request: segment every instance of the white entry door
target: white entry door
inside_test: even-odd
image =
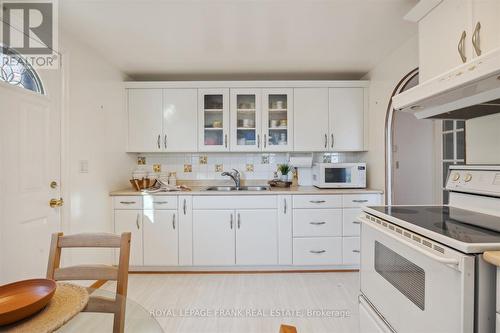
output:
[[[0,238],[0,284],[32,277],[45,277],[51,233],[60,230],[60,208],[50,208],[49,201],[53,198],[60,199],[60,129],[59,84],[58,75],[54,73],[50,80],[53,96],[44,96],[0,81]]]

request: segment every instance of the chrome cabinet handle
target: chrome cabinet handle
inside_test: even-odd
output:
[[[353,253],[360,253],[360,250],[352,250]]]
[[[467,57],[466,57],[464,48],[465,44],[466,35],[466,31],[463,31],[461,36],[459,40],[458,47],[458,51],[462,61],[464,64],[467,60]]]
[[[325,203],[327,201],[323,200],[311,200],[308,202],[317,204],[321,203]]]
[[[161,135],[158,135],[157,142],[158,149],[161,149],[160,141],[161,139]]]
[[[264,143],[263,141],[264,145],[264,148],[268,147],[267,146],[267,134],[264,134]]]
[[[238,213],[237,218],[237,228],[240,229],[241,223],[240,213]]]
[[[311,225],[323,225],[327,223],[323,221],[324,222],[310,222]]]
[[[474,30],[472,37],[472,42],[475,52],[478,56],[480,56],[482,52],[480,46],[480,35],[481,23],[478,21]]]
[[[326,133],[325,135],[324,148],[327,148],[328,144],[328,137]]]
[[[172,224],[174,231],[176,227],[176,215],[175,212],[173,215]]]
[[[166,150],[167,146],[167,136],[165,133],[164,138],[164,147]]]
[[[284,199],[284,210],[283,211],[285,215],[287,212],[287,201],[285,197]]]
[[[230,229],[233,229],[233,214],[230,214]]]
[[[321,254],[326,252],[326,250],[320,250],[318,251],[314,250],[310,250],[310,253],[315,254]]]
[[[186,203],[186,199],[184,199],[183,202],[183,210],[185,216],[186,214],[186,208],[187,210]]]
[[[260,148],[260,135],[257,135],[257,148]]]
[[[140,228],[139,221],[140,215],[138,212],[136,219],[136,226],[139,231]]]
[[[360,225],[362,223],[358,221],[352,221],[353,225],[354,224]]]
[[[335,147],[334,146],[334,136],[335,135],[331,134],[331,148]]]
[[[227,134],[225,134],[224,139],[224,145],[226,149],[228,146],[227,138]]]
[[[366,199],[362,200],[352,200],[352,202],[357,203],[365,203],[369,201]]]
[[[169,202],[167,201],[157,201],[159,202],[154,202],[154,204],[166,204]]]
[[[134,201],[120,201],[120,204],[129,205],[137,203]]]

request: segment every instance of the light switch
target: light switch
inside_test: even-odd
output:
[[[88,160],[80,160],[79,163],[79,172],[82,173],[88,173],[89,163],[88,165]]]

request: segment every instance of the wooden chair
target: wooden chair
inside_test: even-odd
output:
[[[107,297],[91,296],[84,312],[114,313],[113,333],[122,333],[124,329],[125,312],[128,282],[128,276],[131,233],[127,231],[120,236],[112,234],[78,234],[63,236],[63,233],[55,233],[52,235],[47,274],[47,278],[58,281],[79,280],[108,280],[117,281],[116,294],[119,296],[113,299]],[[60,268],[61,248],[119,248],[120,250],[118,266],[100,265],[82,265]]]
[[[279,333],[297,333],[297,331],[295,327],[293,326],[285,325],[281,325]]]

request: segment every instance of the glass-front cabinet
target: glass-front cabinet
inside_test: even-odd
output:
[[[293,99],[293,89],[283,89],[262,89],[263,107],[262,127],[263,141],[263,150],[268,151],[289,151],[293,149]],[[313,118],[311,121],[315,121]]]
[[[261,89],[231,89],[230,97],[231,113],[231,151],[256,151],[261,150],[262,143],[261,128],[262,105],[261,100]]]
[[[198,92],[199,118],[199,142],[198,146],[200,151],[229,151],[229,89],[199,89]]]

